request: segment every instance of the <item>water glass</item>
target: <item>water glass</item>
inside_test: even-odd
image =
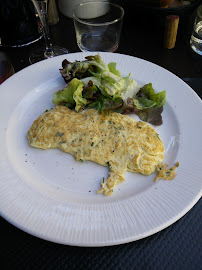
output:
[[[191,36],[190,43],[191,47],[197,54],[202,55],[202,5],[200,5],[197,10],[196,16],[194,24],[193,31]]]
[[[109,3],[108,1],[96,1],[90,2],[82,3],[75,7],[73,11],[73,17],[76,35],[77,43],[81,51],[94,51],[113,52],[118,49],[124,13],[124,11],[122,7],[116,4]]]

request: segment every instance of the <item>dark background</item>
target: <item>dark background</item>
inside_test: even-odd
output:
[[[179,270],[183,269],[192,270],[202,269],[201,250],[201,199],[187,214],[178,221],[164,230],[144,239],[134,242],[116,246],[95,248],[86,248],[66,246],[46,241],[30,235],[22,231],[10,224],[2,218],[0,219],[1,231],[1,235],[0,252],[1,256],[0,265],[1,269],[96,269],[134,269],[147,270],[152,269]],[[167,69],[185,81],[202,98],[202,58],[191,50],[189,44],[196,8],[188,10],[168,11],[152,8],[137,7],[134,1],[125,0],[114,1],[121,4],[125,10],[125,14],[124,21],[120,43],[117,53],[130,55],[147,60]],[[64,16],[59,12],[60,22],[50,28],[53,44],[65,47],[71,52],[78,52],[73,24],[73,20]],[[17,72],[29,65],[28,57],[33,50],[43,44],[43,40],[26,47],[18,48],[10,48],[0,47],[0,59],[10,59],[16,72]],[[163,43],[165,26],[165,19],[166,15],[175,13],[180,16],[177,38],[175,48],[170,50],[163,47]]]
[[[133,0],[118,0],[111,2],[120,3],[125,8],[125,13],[119,49],[116,52],[141,58],[157,64],[169,70],[181,78],[189,77],[202,78],[202,57],[193,52],[190,47],[189,42],[193,26],[194,19],[196,12],[196,6],[176,9],[145,8],[137,6]],[[60,21],[55,25],[50,27],[52,42],[57,45],[67,48],[71,52],[76,52],[80,51],[77,45],[73,23],[73,20],[62,15],[59,11]],[[26,47],[18,48],[6,48],[0,47],[0,50],[7,53],[7,55],[12,61],[15,70],[18,71],[28,66],[29,62],[28,57],[34,49],[44,45],[42,40]],[[171,49],[167,49],[163,47],[165,24],[166,16],[172,14],[180,16],[175,48]],[[197,5],[201,2],[197,0]]]

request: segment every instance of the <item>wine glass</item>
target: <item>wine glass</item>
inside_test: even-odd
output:
[[[61,55],[68,53],[68,50],[64,48],[57,46],[53,46],[51,42],[49,31],[47,14],[48,6],[48,0],[41,0],[39,1],[35,0],[31,0],[39,16],[42,26],[44,39],[45,41],[45,47],[42,47],[37,49],[31,54],[29,58],[29,62],[32,64],[40,61],[46,59],[51,58],[56,56]]]

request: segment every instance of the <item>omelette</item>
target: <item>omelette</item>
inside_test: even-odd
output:
[[[149,175],[157,170],[160,172],[164,156],[164,146],[157,132],[148,124],[144,122],[135,120],[128,116],[113,112],[106,114],[102,114],[93,109],[89,109],[78,112],[73,111],[64,106],[57,106],[45,112],[36,119],[27,133],[27,137],[30,145],[34,147],[43,149],[58,148],[70,154],[78,161],[92,161],[102,165],[109,167],[108,179],[104,179],[101,183],[101,187],[97,192],[106,195],[111,195],[116,184],[124,181],[125,172],[127,171]],[[172,174],[165,173],[167,179],[174,178],[176,173]],[[172,169],[173,173],[176,170]]]

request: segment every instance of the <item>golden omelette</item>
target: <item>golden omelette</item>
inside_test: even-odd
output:
[[[150,125],[144,122],[134,120],[128,116],[113,112],[106,115],[100,114],[97,110],[89,109],[78,113],[71,110],[64,106],[58,106],[45,112],[33,123],[27,134],[27,137],[31,146],[44,149],[53,148],[58,148],[72,155],[78,161],[83,161],[88,160],[93,161],[104,166],[109,166],[109,173],[108,178],[101,183],[101,187],[97,192],[106,195],[110,195],[113,191],[115,185],[123,181],[126,170],[143,174],[149,175],[155,171],[162,163],[164,155],[164,146],[157,133]]]

